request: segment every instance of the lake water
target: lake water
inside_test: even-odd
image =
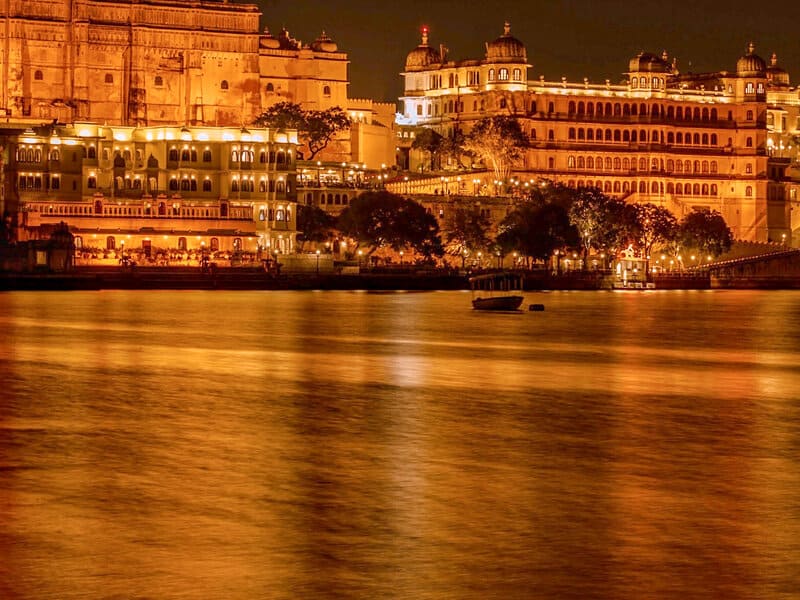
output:
[[[569,292],[527,294],[526,303],[545,303],[546,311],[488,315],[470,310],[468,293],[231,292],[111,291],[80,293],[0,293],[0,598],[238,599],[269,598],[437,599],[530,598],[799,598],[800,583],[800,293],[747,291]]]

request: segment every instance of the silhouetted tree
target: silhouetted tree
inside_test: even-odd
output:
[[[306,158],[311,160],[328,145],[337,133],[348,128],[351,123],[350,119],[340,107],[334,107],[324,110],[305,110],[299,104],[288,102],[281,102],[273,105],[256,118],[254,124],[258,126],[281,129],[293,129],[297,130],[300,143],[308,149],[309,154]]]

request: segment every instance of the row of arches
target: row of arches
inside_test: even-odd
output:
[[[30,147],[17,147],[15,151],[15,160],[19,163],[40,163],[44,155],[42,149],[38,147],[34,148]],[[46,155],[49,161],[60,161],[61,157],[61,151],[57,148],[52,148]]]
[[[716,197],[719,193],[718,184],[680,183],[666,183],[653,181],[649,184],[644,181],[635,181],[569,180],[566,185],[573,188],[595,187],[608,194],[628,194],[635,193],[657,195],[667,194],[685,196],[709,196]],[[748,186],[746,190],[746,196],[752,196],[752,188]]]
[[[661,171],[681,173],[708,174],[716,174],[718,170],[718,161],[698,160],[681,160],[652,158],[649,162],[645,157],[624,157],[580,156],[568,155],[568,168],[573,169],[601,170],[610,171]]]
[[[659,104],[635,103],[625,103],[568,101],[568,115],[605,116],[623,117],[630,116],[640,116],[663,117],[669,120],[700,121],[718,121],[718,109],[713,107],[669,106],[665,107]],[[552,101],[548,112],[555,112]],[[536,106],[534,102],[531,112],[535,112]],[[729,120],[733,115],[729,113]]]
[[[679,145],[690,145],[717,146],[719,142],[717,133],[681,132],[665,132],[657,130],[649,131],[645,129],[638,130],[634,129],[630,130],[591,128],[578,128],[570,127],[568,131],[568,141],[595,141],[629,143],[663,143]]]

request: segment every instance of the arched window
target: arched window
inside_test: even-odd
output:
[[[571,140],[575,140],[576,138],[576,132],[575,128],[569,128],[568,133],[568,139]]]
[[[154,86],[159,87],[163,86],[163,77],[159,75],[156,75],[154,79]]]
[[[231,182],[231,191],[234,192],[238,192],[240,188],[239,180],[234,178]]]
[[[747,137],[746,140],[746,147],[750,148],[753,147],[753,138],[751,137]]]
[[[659,191],[658,182],[652,182],[651,185],[651,193],[653,194],[657,194]]]
[[[568,168],[575,168],[576,164],[575,157],[573,156],[569,156],[568,159]]]
[[[181,156],[180,157],[181,161],[190,161],[190,151],[188,148],[184,148],[181,152]]]
[[[568,105],[568,114],[573,115],[576,111],[576,104],[574,101],[570,101]]]
[[[602,170],[603,168],[603,161],[602,157],[598,156],[595,159],[595,164],[596,170]]]
[[[554,113],[555,111],[554,102],[549,102],[548,105],[548,113]]]
[[[611,141],[612,139],[612,132],[610,129],[606,129],[605,131],[605,135],[604,137],[605,141]]]
[[[509,72],[507,68],[500,68],[498,74],[500,82],[501,81],[507,81],[509,78]]]
[[[87,188],[93,189],[97,187],[97,183],[96,178],[95,176],[89,176],[87,180]]]
[[[642,193],[646,193],[647,191],[647,187],[646,182],[642,181],[643,182],[639,182],[639,192]]]
[[[619,130],[614,130],[614,141],[616,142],[620,142],[621,140],[621,131]]]
[[[718,142],[718,139],[717,134],[713,133],[710,136],[710,144],[713,146],[717,146]]]
[[[114,81],[113,74],[109,73],[106,73],[104,77],[104,82],[107,84],[113,84]]]
[[[36,70],[34,74],[34,80],[39,81],[43,80],[43,74],[41,70]]]
[[[274,86],[272,82],[266,84],[265,91],[268,93],[274,92]]]
[[[710,171],[712,174],[716,174],[717,172],[717,162],[715,161],[711,161],[710,164]]]
[[[593,169],[594,167],[594,161],[593,157],[590,156],[586,158],[586,168],[589,169]]]
[[[614,170],[620,170],[621,168],[621,160],[619,157],[615,157],[614,160]]]
[[[710,193],[712,196],[716,196],[718,193],[718,189],[716,184],[711,184],[710,189]]]
[[[586,133],[588,142],[589,141],[594,141],[594,130],[592,129],[588,129]]]
[[[494,81],[495,74],[495,70],[492,68],[493,69],[489,69],[488,77],[489,81]]]
[[[611,193],[612,189],[612,186],[610,181],[606,181],[603,188],[605,193]]]
[[[116,248],[115,237],[113,236],[108,236],[106,240],[106,249],[110,250],[114,250]]]
[[[520,81],[521,79],[521,69],[515,68],[513,71],[513,80],[516,81]]]
[[[683,193],[683,186],[681,183],[677,183],[675,186],[675,194],[678,195],[682,195]]]
[[[169,180],[168,189],[171,191],[177,191],[179,187],[179,184],[177,178],[173,177]]]
[[[673,194],[674,192],[674,187],[673,183],[669,182],[667,184],[666,190],[667,194]]]
[[[330,97],[331,95],[331,89],[329,85],[325,85],[324,87],[323,85],[323,96],[326,97]]]
[[[585,167],[585,161],[584,157],[578,157],[577,160],[577,168],[580,169],[584,169]]]
[[[227,80],[222,80],[220,86],[221,89],[224,90],[228,90],[229,88],[229,84]]]
[[[709,185],[707,184],[703,184],[701,188],[701,194],[704,195],[708,195],[709,191]]]
[[[639,160],[639,170],[642,171],[646,171],[647,169],[647,162],[645,158],[641,157]]]
[[[97,154],[96,149],[94,146],[89,146],[87,149],[87,158],[93,160],[97,158]]]
[[[278,181],[276,187],[276,192],[280,194],[285,192],[285,185],[283,181]]]
[[[609,171],[612,169],[612,161],[610,157],[606,157],[604,162],[605,166],[605,169]]]
[[[700,195],[700,185],[696,183],[692,185],[692,194],[696,196]]]
[[[581,140],[585,140],[585,130],[581,128],[580,127],[577,131],[577,139],[583,141]]]
[[[170,161],[177,162],[179,158],[179,151],[175,148],[171,148],[169,151],[168,156],[168,160]]]

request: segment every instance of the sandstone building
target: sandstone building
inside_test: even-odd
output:
[[[738,239],[765,241],[800,240],[798,184],[790,178],[791,165],[797,163],[800,128],[800,90],[790,86],[789,74],[778,66],[775,55],[769,63],[756,54],[752,43],[736,63],[736,70],[697,74],[679,72],[678,63],[665,53],[658,55],[644,52],[631,59],[622,81],[589,82],[551,81],[530,76],[532,67],[525,45],[512,35],[507,22],[502,35],[488,44],[482,59],[454,60],[428,43],[428,30],[423,30],[421,43],[408,54],[403,75],[405,86],[397,140],[406,147],[419,127],[430,127],[445,135],[469,131],[476,120],[489,115],[515,115],[530,140],[530,146],[515,173],[518,183],[544,177],[573,186],[596,186],[608,193],[635,202],[653,202],[667,207],[679,217],[696,207],[714,208],[722,214]],[[397,184],[405,192],[474,193],[487,181],[455,176],[413,180]]]

